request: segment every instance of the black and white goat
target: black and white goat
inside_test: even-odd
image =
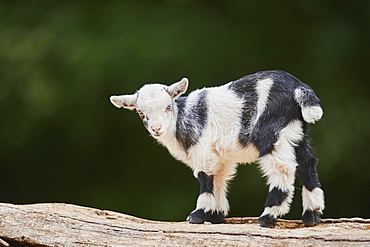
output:
[[[222,223],[229,209],[227,197],[227,183],[234,175],[238,163],[258,162],[263,173],[267,178],[269,189],[264,210],[259,219],[261,226],[274,228],[277,217],[288,213],[294,190],[295,173],[300,178],[302,185],[303,214],[302,218],[306,226],[316,225],[324,208],[324,194],[319,181],[316,168],[317,162],[309,143],[308,130],[308,123],[313,123],[321,118],[323,113],[319,100],[311,88],[287,72],[275,70],[260,72],[246,76],[221,86],[201,89],[192,92],[186,97],[180,97],[188,88],[188,79],[184,78],[180,81],[169,86],[158,84],[145,85],[133,95],[111,96],[110,100],[115,106],[137,111],[149,133],[167,148],[174,157],[191,167],[200,184],[200,192],[195,209],[188,217],[189,223]]]

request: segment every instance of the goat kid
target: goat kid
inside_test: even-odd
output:
[[[287,72],[274,70],[258,72],[220,86],[200,89],[192,92],[186,97],[180,97],[187,89],[189,83],[187,77],[169,86],[158,84],[145,85],[133,95],[111,96],[110,100],[115,106],[137,111],[149,133],[169,150],[174,157],[191,167],[200,184],[200,192],[195,209],[186,219],[191,223],[222,223],[229,209],[229,205],[226,195],[228,181],[234,176],[237,164],[257,162],[267,180],[269,191],[263,212],[259,218],[262,227],[275,227],[277,217],[288,213],[293,198],[295,174],[300,178],[302,185],[303,222],[307,226],[312,226],[318,223],[324,207],[324,194],[316,171],[317,162],[309,142],[308,131],[308,123],[313,123],[321,118],[323,113],[319,100],[311,88]]]

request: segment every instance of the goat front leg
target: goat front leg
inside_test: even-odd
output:
[[[223,223],[224,221],[224,216],[225,212],[224,212],[218,208],[218,201],[215,195],[215,183],[218,177],[214,175],[208,175],[205,171],[201,171],[197,173],[197,178],[200,184],[200,192],[197,201],[196,209],[188,216],[187,220],[191,223],[197,224],[201,224],[205,222],[205,221],[210,222],[214,224]]]

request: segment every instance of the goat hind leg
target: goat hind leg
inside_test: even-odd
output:
[[[298,164],[297,171],[298,176],[302,183],[302,198],[303,210],[302,219],[306,227],[307,226],[312,226],[316,225],[320,221],[320,217],[324,208],[324,193],[322,189],[320,184],[316,167],[317,165],[317,158],[313,156],[312,148],[305,138],[299,145],[295,147],[296,155]]]
[[[281,216],[289,212],[290,208],[290,204],[293,197],[294,189],[295,169],[296,165],[288,162],[284,164],[276,161],[272,154],[268,154],[260,159],[261,168],[267,178],[268,176],[269,192],[265,204],[265,208],[259,219],[261,227],[274,227],[276,224],[277,217]]]

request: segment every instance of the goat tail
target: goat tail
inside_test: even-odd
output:
[[[296,101],[299,105],[301,107],[302,115],[304,120],[309,123],[313,123],[321,118],[323,114],[323,110],[320,105],[320,101],[312,89],[307,86],[308,87],[300,87],[295,89],[295,94],[294,96]]]

